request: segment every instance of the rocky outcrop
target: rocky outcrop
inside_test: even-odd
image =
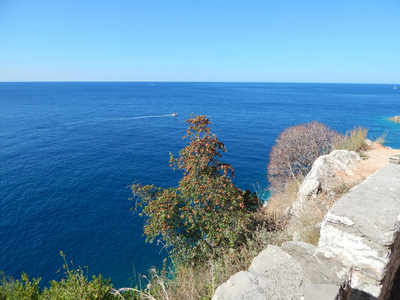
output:
[[[243,271],[234,275],[216,290],[212,300],[245,299],[340,299],[363,300],[368,299],[390,300],[399,299],[398,290],[392,288],[395,281],[400,283],[400,164],[389,164],[372,175],[338,200],[326,215],[321,227],[319,245],[315,246],[301,242],[287,242],[280,247],[269,246],[254,259],[248,271]]]
[[[392,155],[389,159],[390,163],[396,164],[400,164],[400,154],[396,155]]]
[[[337,176],[341,173],[352,175],[352,168],[354,168],[357,162],[361,159],[359,154],[353,151],[341,150],[334,150],[330,154],[319,157],[314,163],[312,167],[299,189],[296,201],[292,205],[290,213],[296,217],[299,217],[304,210],[307,202],[311,198],[322,192],[331,193],[338,183]]]
[[[337,266],[342,266],[345,271],[350,265],[354,267],[352,286],[361,295],[359,299],[388,299],[395,276],[400,264],[400,165],[389,164],[375,173],[338,200],[326,216],[321,228],[321,233],[317,251],[317,255],[337,261]]]
[[[391,118],[388,119],[394,122],[399,122],[400,124],[400,116],[395,116]]]
[[[330,265],[321,260],[319,260],[313,255],[316,247],[302,242],[289,242],[284,244],[281,248],[270,245],[254,259],[248,271],[242,271],[234,275],[225,283],[218,287],[212,299],[214,300],[265,299],[311,299],[316,300],[349,299],[350,293],[350,284],[349,279],[343,280],[336,275],[331,269]]]

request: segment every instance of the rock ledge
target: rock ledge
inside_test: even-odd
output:
[[[325,216],[321,229],[318,247],[302,242],[288,242],[279,247],[270,245],[254,259],[248,271],[242,271],[234,275],[226,282],[217,288],[212,300],[275,299],[329,300],[338,299],[364,300],[375,299],[382,300],[399,299],[392,290],[394,281],[399,282],[400,274],[400,164],[392,163],[383,167],[338,200]]]

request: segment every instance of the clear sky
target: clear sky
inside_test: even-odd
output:
[[[230,0],[7,0],[0,0],[0,81],[221,81],[381,83],[400,84],[400,0],[250,0],[246,1]]]

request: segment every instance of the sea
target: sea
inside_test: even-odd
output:
[[[234,182],[239,188],[255,191],[261,195],[268,186],[266,171],[270,152],[279,134],[287,127],[316,120],[342,133],[359,126],[369,128],[369,138],[373,140],[386,133],[386,146],[400,149],[400,124],[391,122],[388,118],[400,114],[400,90],[395,90],[391,84],[253,83],[123,82],[37,82],[33,83],[0,83],[0,269],[7,275],[19,278],[23,270],[31,277],[41,277],[44,285],[63,276],[61,250],[66,256],[67,262],[77,268],[87,267],[90,274],[101,274],[106,278],[111,278],[115,287],[135,286],[139,274],[146,274],[152,266],[160,268],[168,254],[162,243],[147,244],[143,235],[144,220],[129,209],[135,206],[129,187],[132,183],[151,184],[163,187],[176,186],[183,173],[169,168],[169,152],[177,156],[188,140],[182,140],[187,128],[186,119],[193,115],[205,115],[210,119],[212,131],[226,146],[227,152],[223,154],[222,161],[231,164],[235,170]]]

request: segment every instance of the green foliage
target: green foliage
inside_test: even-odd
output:
[[[83,268],[70,269],[64,255],[61,251],[60,254],[64,259],[64,263],[63,267],[67,276],[59,281],[52,280],[50,284],[50,288],[46,288],[43,292],[42,299],[62,300],[73,299],[100,300],[117,299],[111,293],[112,287],[110,279],[104,280],[102,276],[92,276],[90,281],[88,277],[88,271],[84,272]]]
[[[144,232],[150,242],[160,236],[164,239],[167,245],[172,245],[175,257],[185,260],[202,260],[220,255],[220,252],[227,248],[237,248],[244,239],[245,230],[251,221],[250,212],[258,208],[260,202],[254,194],[240,190],[233,183],[234,170],[230,165],[220,162],[221,153],[226,151],[223,143],[219,141],[215,135],[211,134],[209,120],[204,116],[197,116],[187,120],[189,126],[185,138],[189,139],[190,143],[180,151],[178,159],[171,155],[170,160],[171,167],[183,170],[183,177],[180,181],[178,187],[165,189],[149,185],[144,186],[137,184],[131,185],[132,193],[139,198],[138,206],[143,208],[141,215],[147,216]]]
[[[2,272],[0,275],[0,300],[74,300],[78,299],[87,300],[110,300],[121,299],[111,294],[112,286],[109,280],[104,280],[101,275],[92,277],[90,281],[87,272],[84,272],[81,268],[75,269],[70,269],[64,255],[61,251],[60,253],[63,258],[65,263],[63,267],[67,276],[59,281],[51,281],[50,286],[41,291],[40,292],[39,284],[41,279],[33,279],[30,282],[28,275],[22,272],[21,279],[14,280],[13,278],[5,276]]]
[[[12,277],[8,277],[3,273],[0,274],[0,300],[35,300],[40,299],[39,284],[41,280],[40,278],[35,279],[35,278],[30,281],[28,275],[22,272],[21,279],[14,280]]]

